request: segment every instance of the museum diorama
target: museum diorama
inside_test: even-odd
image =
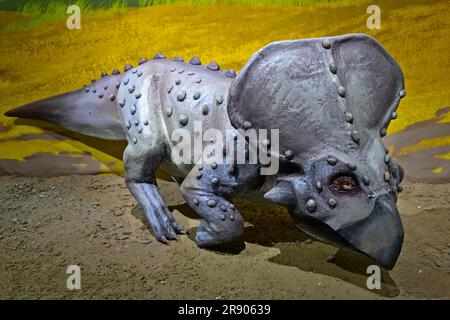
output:
[[[448,1],[385,1],[375,4],[365,1],[223,1],[52,1],[2,2],[0,75],[3,79],[0,124],[0,230],[2,299],[377,299],[450,299],[449,155],[450,131],[448,40]]]

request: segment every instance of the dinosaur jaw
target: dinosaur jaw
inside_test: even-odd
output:
[[[303,231],[321,241],[343,248],[348,249],[359,254],[363,254],[374,260],[378,264],[387,269],[392,269],[395,265],[402,247],[404,233],[402,224],[394,202],[391,197],[383,196],[377,199],[374,208],[368,217],[338,230],[335,230],[327,224],[309,216],[303,216],[293,215],[296,225]]]

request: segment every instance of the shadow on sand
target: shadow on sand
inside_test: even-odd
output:
[[[242,201],[236,202],[246,221],[253,226],[246,227],[242,239],[233,243],[214,246],[207,249],[219,254],[238,254],[245,249],[245,243],[252,243],[267,247],[274,247],[279,249],[280,253],[268,260],[274,263],[287,266],[292,266],[304,271],[335,277],[367,290],[367,280],[370,275],[366,271],[368,266],[376,264],[373,260],[365,256],[353,253],[345,249],[338,249],[330,245],[314,240],[296,227],[287,213],[275,207],[269,207]],[[381,268],[381,289],[369,291],[384,297],[394,297],[399,295],[400,291],[387,270]],[[176,209],[186,216],[192,219],[198,219],[196,213],[185,204],[178,206],[170,207],[170,210]],[[186,231],[186,235],[194,242],[196,228],[192,228]]]

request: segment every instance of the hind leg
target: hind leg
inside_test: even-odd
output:
[[[244,223],[243,218],[230,200],[233,195],[237,185],[236,178],[229,173],[226,165],[222,165],[204,166],[196,165],[184,180],[181,186],[181,191],[184,198],[190,207],[203,218],[197,231],[195,240],[199,247],[206,247],[218,244],[230,242],[239,238],[242,234],[244,230]]]
[[[128,145],[124,153],[125,177],[125,181],[128,188],[136,200],[142,208],[156,238],[160,241],[167,244],[171,240],[177,239],[177,233],[181,233],[183,227],[176,222],[172,214],[168,209],[158,190],[156,182],[155,173],[164,156],[164,147],[160,144],[154,144],[152,148],[147,148],[144,150],[140,147]]]

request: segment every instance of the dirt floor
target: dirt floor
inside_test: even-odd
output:
[[[284,211],[244,202],[237,203],[247,221],[244,242],[212,250],[198,249],[193,239],[199,221],[183,202],[176,184],[163,181],[159,184],[163,195],[179,222],[185,226],[187,233],[168,246],[156,242],[144,221],[143,214],[127,190],[120,176],[72,176],[49,178],[0,177],[0,298],[61,299],[129,299],[133,298],[156,299],[284,299],[344,298],[369,299],[392,298],[410,299],[431,298],[450,298],[450,184],[404,183],[404,191],[399,198],[399,206],[405,229],[405,243],[395,270],[382,272],[383,281],[381,290],[367,290],[366,285],[366,267],[372,263],[367,259],[316,241],[297,230]],[[66,268],[73,264],[81,266],[81,290],[69,291],[66,287]]]

